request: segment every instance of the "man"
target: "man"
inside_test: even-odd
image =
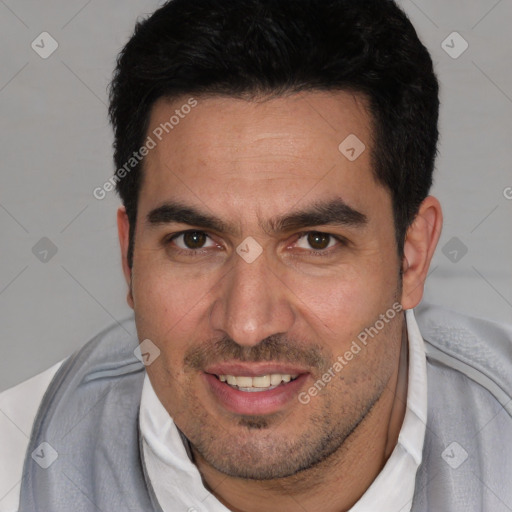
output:
[[[424,311],[421,334],[413,310],[420,302],[430,262],[441,232],[442,214],[438,200],[429,195],[437,143],[438,87],[430,58],[403,12],[390,0],[172,0],[139,25],[119,58],[111,90],[110,113],[115,135],[115,182],[124,206],[118,210],[118,229],[129,302],[135,317],[100,334],[55,370],[35,417],[16,507],[20,512],[85,510],[237,511],[454,511],[509,510],[512,506],[511,473],[511,330],[431,308]],[[33,389],[27,386],[8,395],[13,404]]]

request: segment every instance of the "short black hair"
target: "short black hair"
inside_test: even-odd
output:
[[[372,121],[372,162],[375,179],[391,191],[398,253],[401,259],[406,231],[431,187],[438,137],[438,83],[430,56],[403,10],[393,0],[170,0],[149,17],[137,23],[133,35],[119,55],[110,90],[109,114],[114,131],[114,158],[116,169],[121,169],[144,143],[152,107],[159,98],[173,99],[187,95],[217,95],[241,98],[274,97],[302,91],[325,91],[344,90],[362,93],[367,98]],[[130,225],[128,264],[132,266],[138,195],[142,183],[143,159],[116,181],[116,188],[126,209]]]

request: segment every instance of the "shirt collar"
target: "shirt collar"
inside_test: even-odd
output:
[[[414,495],[416,475],[417,470],[422,460],[423,448],[427,418],[427,374],[424,342],[418,327],[413,310],[407,310],[406,314],[409,354],[407,402],[406,411],[397,444],[380,473],[358,502],[351,508],[350,512],[372,512],[377,509],[381,512],[410,512]]]

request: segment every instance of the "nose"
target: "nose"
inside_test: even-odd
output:
[[[234,268],[224,276],[215,293],[216,297],[212,304],[210,316],[211,327],[216,331],[227,335],[241,346],[254,346],[270,335],[285,333],[290,330],[295,320],[295,314],[292,306],[290,290],[270,267],[263,253],[256,261],[249,263],[238,257],[234,264]]]

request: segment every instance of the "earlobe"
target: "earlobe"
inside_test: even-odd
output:
[[[402,262],[402,295],[401,302],[404,309],[414,308],[420,302],[423,295],[424,286],[430,264],[441,233],[442,225],[442,210],[439,202],[434,196],[428,196],[421,204],[417,215],[408,230],[404,246],[404,254]]]
[[[132,291],[132,286],[131,282],[132,278],[132,272],[128,264],[128,257],[127,259],[129,244],[129,220],[124,206],[118,208],[117,215],[118,236],[120,244],[123,274],[128,285],[129,289],[127,296],[127,304],[133,309],[134,305]]]

